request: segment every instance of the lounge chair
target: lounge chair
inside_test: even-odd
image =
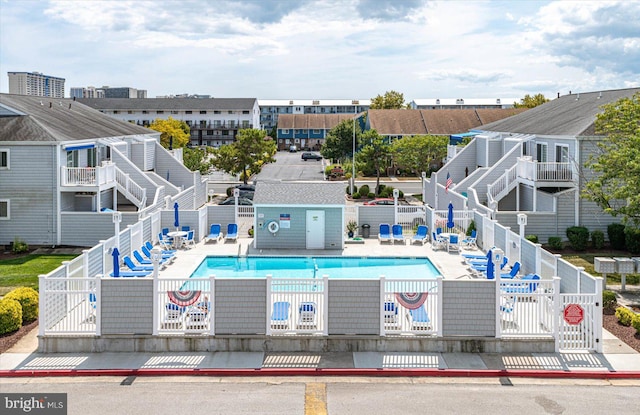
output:
[[[432,235],[432,249],[436,250],[437,249],[445,249],[447,245],[447,240],[442,236],[433,232]]]
[[[168,255],[173,255],[178,251],[173,249],[169,249],[167,250],[162,250],[162,252],[163,256]],[[144,247],[150,252],[154,247],[154,246],[150,241],[146,241],[144,244]]]
[[[390,225],[386,223],[383,223],[379,225],[379,229],[378,238],[380,242],[390,242],[392,241]]]
[[[457,234],[451,234],[450,236],[449,234],[449,239],[447,245],[447,251],[449,252],[453,250],[458,251],[460,250],[459,237]]]
[[[175,260],[175,252],[167,251],[161,251],[161,258],[166,260],[171,263],[174,258]],[[149,250],[154,248],[150,248],[149,249],[147,245],[141,245],[141,250],[143,254],[146,258],[150,260],[151,258],[151,250]]]
[[[476,238],[477,233],[475,229],[473,229],[470,236],[468,236],[461,241],[462,247],[466,249],[477,249]]]
[[[211,306],[210,301],[206,300],[197,303],[193,306],[189,307],[186,313],[185,324],[185,331],[197,331],[201,332],[209,329],[208,318]]]
[[[163,318],[162,324],[162,328],[165,329],[182,330],[185,318],[185,313],[186,307],[177,305],[177,304],[171,302],[166,304],[165,309],[165,314]]]
[[[317,324],[316,315],[317,307],[315,302],[304,302],[299,305],[297,328],[309,329],[316,328]]]
[[[182,245],[186,247],[188,246],[193,247],[197,246],[196,245],[194,237],[195,231],[193,230],[189,230],[191,231],[187,231],[187,234],[183,239]]]
[[[414,242],[419,242],[423,245],[425,244],[424,243],[428,241],[428,227],[425,225],[419,225],[416,231],[415,235],[412,236],[411,240],[411,244],[416,243]]]
[[[120,269],[118,273],[118,277],[126,278],[137,277],[145,277],[151,275],[152,271],[138,271],[124,270]],[[113,272],[109,274],[109,276],[114,277],[115,277],[114,273]]]
[[[233,223],[229,223],[227,227],[227,233],[225,237],[225,241],[232,241],[237,242],[238,232],[238,228],[237,224]]]
[[[407,318],[409,322],[410,330],[415,330],[420,331],[431,330],[430,319],[428,314],[423,303],[419,308],[415,309],[411,309],[407,311]]]
[[[158,236],[159,245],[165,250],[172,250],[173,242],[173,238],[172,238],[165,234],[161,232]]]
[[[143,257],[138,250],[133,250],[132,254],[138,263],[142,265],[153,265],[153,262],[148,258],[143,258]],[[159,264],[163,264],[167,262],[169,260],[166,258],[161,258]]]
[[[395,302],[391,301],[385,301],[383,308],[383,314],[384,326],[385,330],[398,330],[400,327],[400,322],[398,316],[398,306]]]
[[[516,296],[501,296],[499,310],[500,308],[501,318],[504,320],[513,322],[515,319],[516,304],[517,298]]]
[[[85,320],[86,323],[91,323],[96,324],[96,320],[97,298],[95,293],[91,292],[90,294],[89,292],[89,308],[90,308],[88,317]]]
[[[217,223],[215,223],[210,225],[210,233],[204,238],[205,242],[205,243],[210,240],[214,240],[218,242],[222,240],[223,236],[221,229],[221,224]]]
[[[539,281],[541,277],[537,274],[529,274],[524,276],[520,279],[508,284],[501,287],[502,291],[509,294],[531,294],[537,290],[539,283],[531,281]]]
[[[136,265],[133,261],[129,256],[124,256],[123,259],[124,264],[128,267],[130,271],[146,271],[148,272],[153,271],[154,267],[153,266],[145,265]]]
[[[405,239],[403,235],[403,231],[402,226],[398,224],[394,224],[392,227],[392,240],[395,245],[395,241],[399,241],[403,243],[405,243]]]
[[[507,273],[501,273],[500,275],[501,279],[514,279],[517,275],[520,269],[521,265],[519,261],[516,261],[509,272]]]
[[[271,328],[278,330],[284,330],[289,328],[290,307],[290,303],[285,301],[279,301],[273,303],[273,308],[271,316]]]

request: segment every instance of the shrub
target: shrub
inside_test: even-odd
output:
[[[531,242],[536,244],[539,243],[539,240],[537,235],[527,235],[526,234],[525,239]]]
[[[367,196],[367,197],[371,199],[375,199],[375,194],[373,192],[369,192]]]
[[[234,187],[229,187],[226,189],[226,193],[227,197],[231,197],[233,194]]]
[[[625,242],[624,225],[620,224],[610,224],[607,228],[608,237],[610,242],[613,249],[622,250],[625,248]]]
[[[402,190],[399,190],[399,198],[404,198],[404,194]]]
[[[640,253],[640,229],[626,225],[625,230],[625,241],[626,247],[628,251],[634,254]]]
[[[12,299],[20,303],[22,310],[22,322],[27,323],[35,320],[38,318],[39,304],[39,299],[38,292],[31,288],[27,287],[21,287],[13,290],[6,294],[4,298],[7,299]]]
[[[351,191],[350,186],[350,185],[346,187],[346,194],[351,194],[350,189]],[[358,191],[358,189],[356,185],[354,183],[353,190],[354,193]]]
[[[640,314],[636,314],[633,319],[632,322],[632,326],[635,328],[637,336],[638,335],[640,335]]]
[[[393,195],[393,189],[390,187],[385,187],[379,192],[379,196],[385,198],[391,198]]]
[[[605,310],[612,311],[616,309],[617,301],[616,296],[614,292],[609,290],[604,290],[602,294],[603,298],[602,302],[604,311]]]
[[[378,194],[380,194],[386,187],[386,185],[384,184],[379,184],[378,187]]]
[[[368,185],[366,184],[365,184],[360,187],[359,191],[361,195],[368,195],[370,193],[370,189]]]
[[[602,249],[604,247],[604,243],[605,239],[604,238],[604,234],[602,231],[596,230],[591,233],[591,237],[592,243],[594,248],[598,249]]]
[[[472,220],[469,225],[466,231],[466,235],[469,236],[471,235],[473,230],[477,230],[476,226],[474,221]]]
[[[555,250],[559,250],[563,249],[563,245],[562,240],[560,237],[554,236],[548,238],[548,243],[551,248]]]
[[[16,331],[22,326],[22,308],[19,302],[12,299],[6,299],[0,300],[0,335]]]
[[[615,314],[620,324],[624,325],[625,326],[630,326],[634,316],[636,316],[634,312],[625,307],[619,307],[617,308],[616,309]]]
[[[28,244],[17,237],[16,236],[13,243],[12,252],[16,254],[27,252],[29,249]]]
[[[573,249],[578,251],[582,251],[586,249],[589,239],[589,232],[586,227],[578,226],[574,226],[566,229],[566,234]]]
[[[354,192],[354,194],[352,196],[353,199],[359,199],[361,198],[361,194],[358,192]]]

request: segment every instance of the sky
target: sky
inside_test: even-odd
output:
[[[90,1],[0,0],[0,92],[8,92],[8,72],[35,72],[65,78],[65,96],[69,96],[70,87],[104,86],[146,89],[149,97],[182,94],[204,94],[222,98],[297,99],[369,99],[392,90],[402,93],[406,101],[422,98],[519,98],[540,93],[551,99],[566,93],[640,87],[640,1],[484,1],[368,0],[222,0]]]

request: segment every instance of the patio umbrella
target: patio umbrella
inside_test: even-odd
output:
[[[452,203],[449,203],[448,207],[447,224],[446,223],[447,228],[452,228],[456,225],[455,224],[453,220],[453,207]]]
[[[179,228],[179,206],[177,202],[174,205],[174,226],[177,228],[175,229]]]
[[[119,256],[119,252],[117,247],[114,247],[112,251],[113,261],[113,277],[119,277],[120,275]]]
[[[495,270],[492,255],[492,250],[489,250],[487,254],[487,258],[488,262],[487,263],[487,267],[486,271],[487,279],[494,279],[495,277]]]

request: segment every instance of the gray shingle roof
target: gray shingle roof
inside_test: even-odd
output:
[[[335,182],[257,182],[256,189],[253,201],[254,205],[345,205],[345,188],[343,183]]]
[[[601,106],[608,103],[614,102],[621,98],[630,97],[635,93],[640,92],[640,87],[628,89],[612,90],[566,95],[512,117],[491,123],[478,129],[486,131],[527,134],[576,136],[595,136],[594,125],[597,114],[602,112]]]
[[[6,94],[0,94],[0,104],[8,109],[0,119],[0,142],[38,141],[43,142],[81,140],[108,137],[157,134],[155,131],[115,119],[70,99],[62,99]],[[25,115],[11,114],[17,112]]]
[[[252,110],[258,98],[213,98],[207,99],[185,98],[148,98],[142,99],[136,98],[132,99],[122,98],[82,98],[77,101],[98,110],[153,110],[248,110]]]

